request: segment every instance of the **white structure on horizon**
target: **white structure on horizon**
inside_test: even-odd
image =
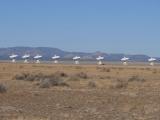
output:
[[[16,58],[19,56],[15,54],[11,54],[13,55],[9,56],[10,59],[12,59],[12,63],[15,63],[16,62]]]
[[[58,59],[60,59],[60,56],[55,55],[51,58],[53,59],[55,64],[59,63]]]
[[[95,59],[99,62],[96,64],[100,65],[104,64],[102,62],[102,60],[105,58],[101,56],[100,56]]]
[[[120,60],[123,62],[123,65],[128,65],[129,58],[128,57],[124,57]]]
[[[24,59],[24,63],[29,63],[28,60],[30,57],[30,55],[28,54],[24,54],[26,55],[22,56],[22,59]]]
[[[35,55],[37,56],[34,56],[35,61],[36,59],[36,63],[40,63],[40,58],[42,58],[42,56],[40,55]]]
[[[156,60],[157,59],[152,57],[148,59],[148,62],[150,62],[150,65],[153,66],[154,66],[155,63],[154,63]]]
[[[76,64],[80,64],[79,61],[81,57],[80,56],[76,56],[74,57],[73,58],[73,59],[75,63]]]

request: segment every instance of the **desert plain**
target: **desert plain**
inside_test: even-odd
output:
[[[0,63],[0,120],[160,120],[160,66],[138,65],[132,65],[124,66],[120,64],[98,65],[74,65],[70,64],[66,65],[60,64],[42,64],[4,63]]]

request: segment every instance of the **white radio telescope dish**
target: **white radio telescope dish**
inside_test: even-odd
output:
[[[98,61],[98,65],[102,65],[103,64],[102,61],[104,58],[105,57],[100,56],[95,59]]]
[[[73,59],[75,63],[76,64],[80,64],[79,61],[81,57],[80,56],[76,56],[74,57],[73,58]]]
[[[30,55],[28,54],[24,54],[26,55],[22,56],[22,59],[24,59],[24,63],[29,63],[28,60],[30,57]]]
[[[12,61],[14,64],[16,62],[16,58],[19,56],[15,54],[12,54],[12,55],[8,57],[13,60]]]
[[[156,60],[157,59],[152,57],[148,59],[148,62],[150,62],[150,65],[153,66],[154,66],[155,63],[154,63]]]
[[[129,58],[128,57],[124,57],[120,60],[123,62],[123,65],[128,65]]]
[[[40,63],[40,59],[43,57],[40,55],[36,55],[37,56],[34,56],[35,61],[36,59],[36,63]]]
[[[55,55],[51,58],[53,59],[55,64],[59,63],[58,59],[60,59],[60,56]]]

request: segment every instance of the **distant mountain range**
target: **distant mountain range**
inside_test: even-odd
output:
[[[39,54],[43,56],[43,60],[51,60],[51,57],[55,55],[55,54],[61,56],[61,59],[66,60],[72,59],[75,56],[81,56],[82,60],[95,60],[95,58],[99,56],[103,56],[107,61],[118,61],[123,57],[125,56],[130,58],[133,61],[142,62],[147,61],[148,57],[149,59],[150,57],[146,55],[134,55],[118,54],[110,54],[102,52],[96,52],[92,53],[78,52],[70,52],[61,50],[57,48],[43,47],[11,47],[9,48],[0,48],[0,60],[9,60],[9,55],[13,54],[17,54],[20,56],[16,59],[21,59],[21,56],[25,54],[31,54],[29,55],[34,56],[38,54]],[[158,57],[157,59],[159,59]]]

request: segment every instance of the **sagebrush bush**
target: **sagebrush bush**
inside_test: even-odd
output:
[[[68,75],[63,72],[55,72],[54,74],[46,75],[42,73],[36,73],[38,74],[32,73],[25,73],[19,74],[13,77],[15,78],[12,78],[17,80],[32,81],[37,81],[40,82],[36,85],[38,85],[42,88],[48,88],[54,86],[70,86],[65,82],[64,81],[62,78],[64,77],[68,77],[66,76]]]
[[[54,86],[65,86],[69,87],[69,85],[65,82],[63,81],[65,80],[63,80],[58,77],[48,77],[46,78],[42,80],[41,79],[39,86],[40,84],[40,88],[48,88]]]
[[[1,84],[0,85],[0,93],[4,93],[7,92],[7,89],[5,85]]]
[[[77,77],[83,79],[87,79],[88,77],[87,73],[81,72],[74,75]]]
[[[88,83],[88,87],[92,88],[96,88],[97,86],[95,82],[93,81],[89,81]]]
[[[24,73],[18,74],[13,77],[13,79],[18,80],[33,81],[40,81],[42,79],[56,77],[68,77],[68,75],[67,74],[63,72],[58,71],[54,73],[49,75],[46,75],[42,73]]]
[[[116,80],[116,84],[111,86],[111,88],[118,89],[127,88],[128,84],[128,82],[124,80],[118,79]]]
[[[133,76],[128,79],[129,82],[137,81],[138,82],[144,82],[146,80],[144,79],[143,79],[136,75],[137,76]]]
[[[111,72],[111,69],[110,68],[102,67],[98,67],[96,68],[102,72]]]

